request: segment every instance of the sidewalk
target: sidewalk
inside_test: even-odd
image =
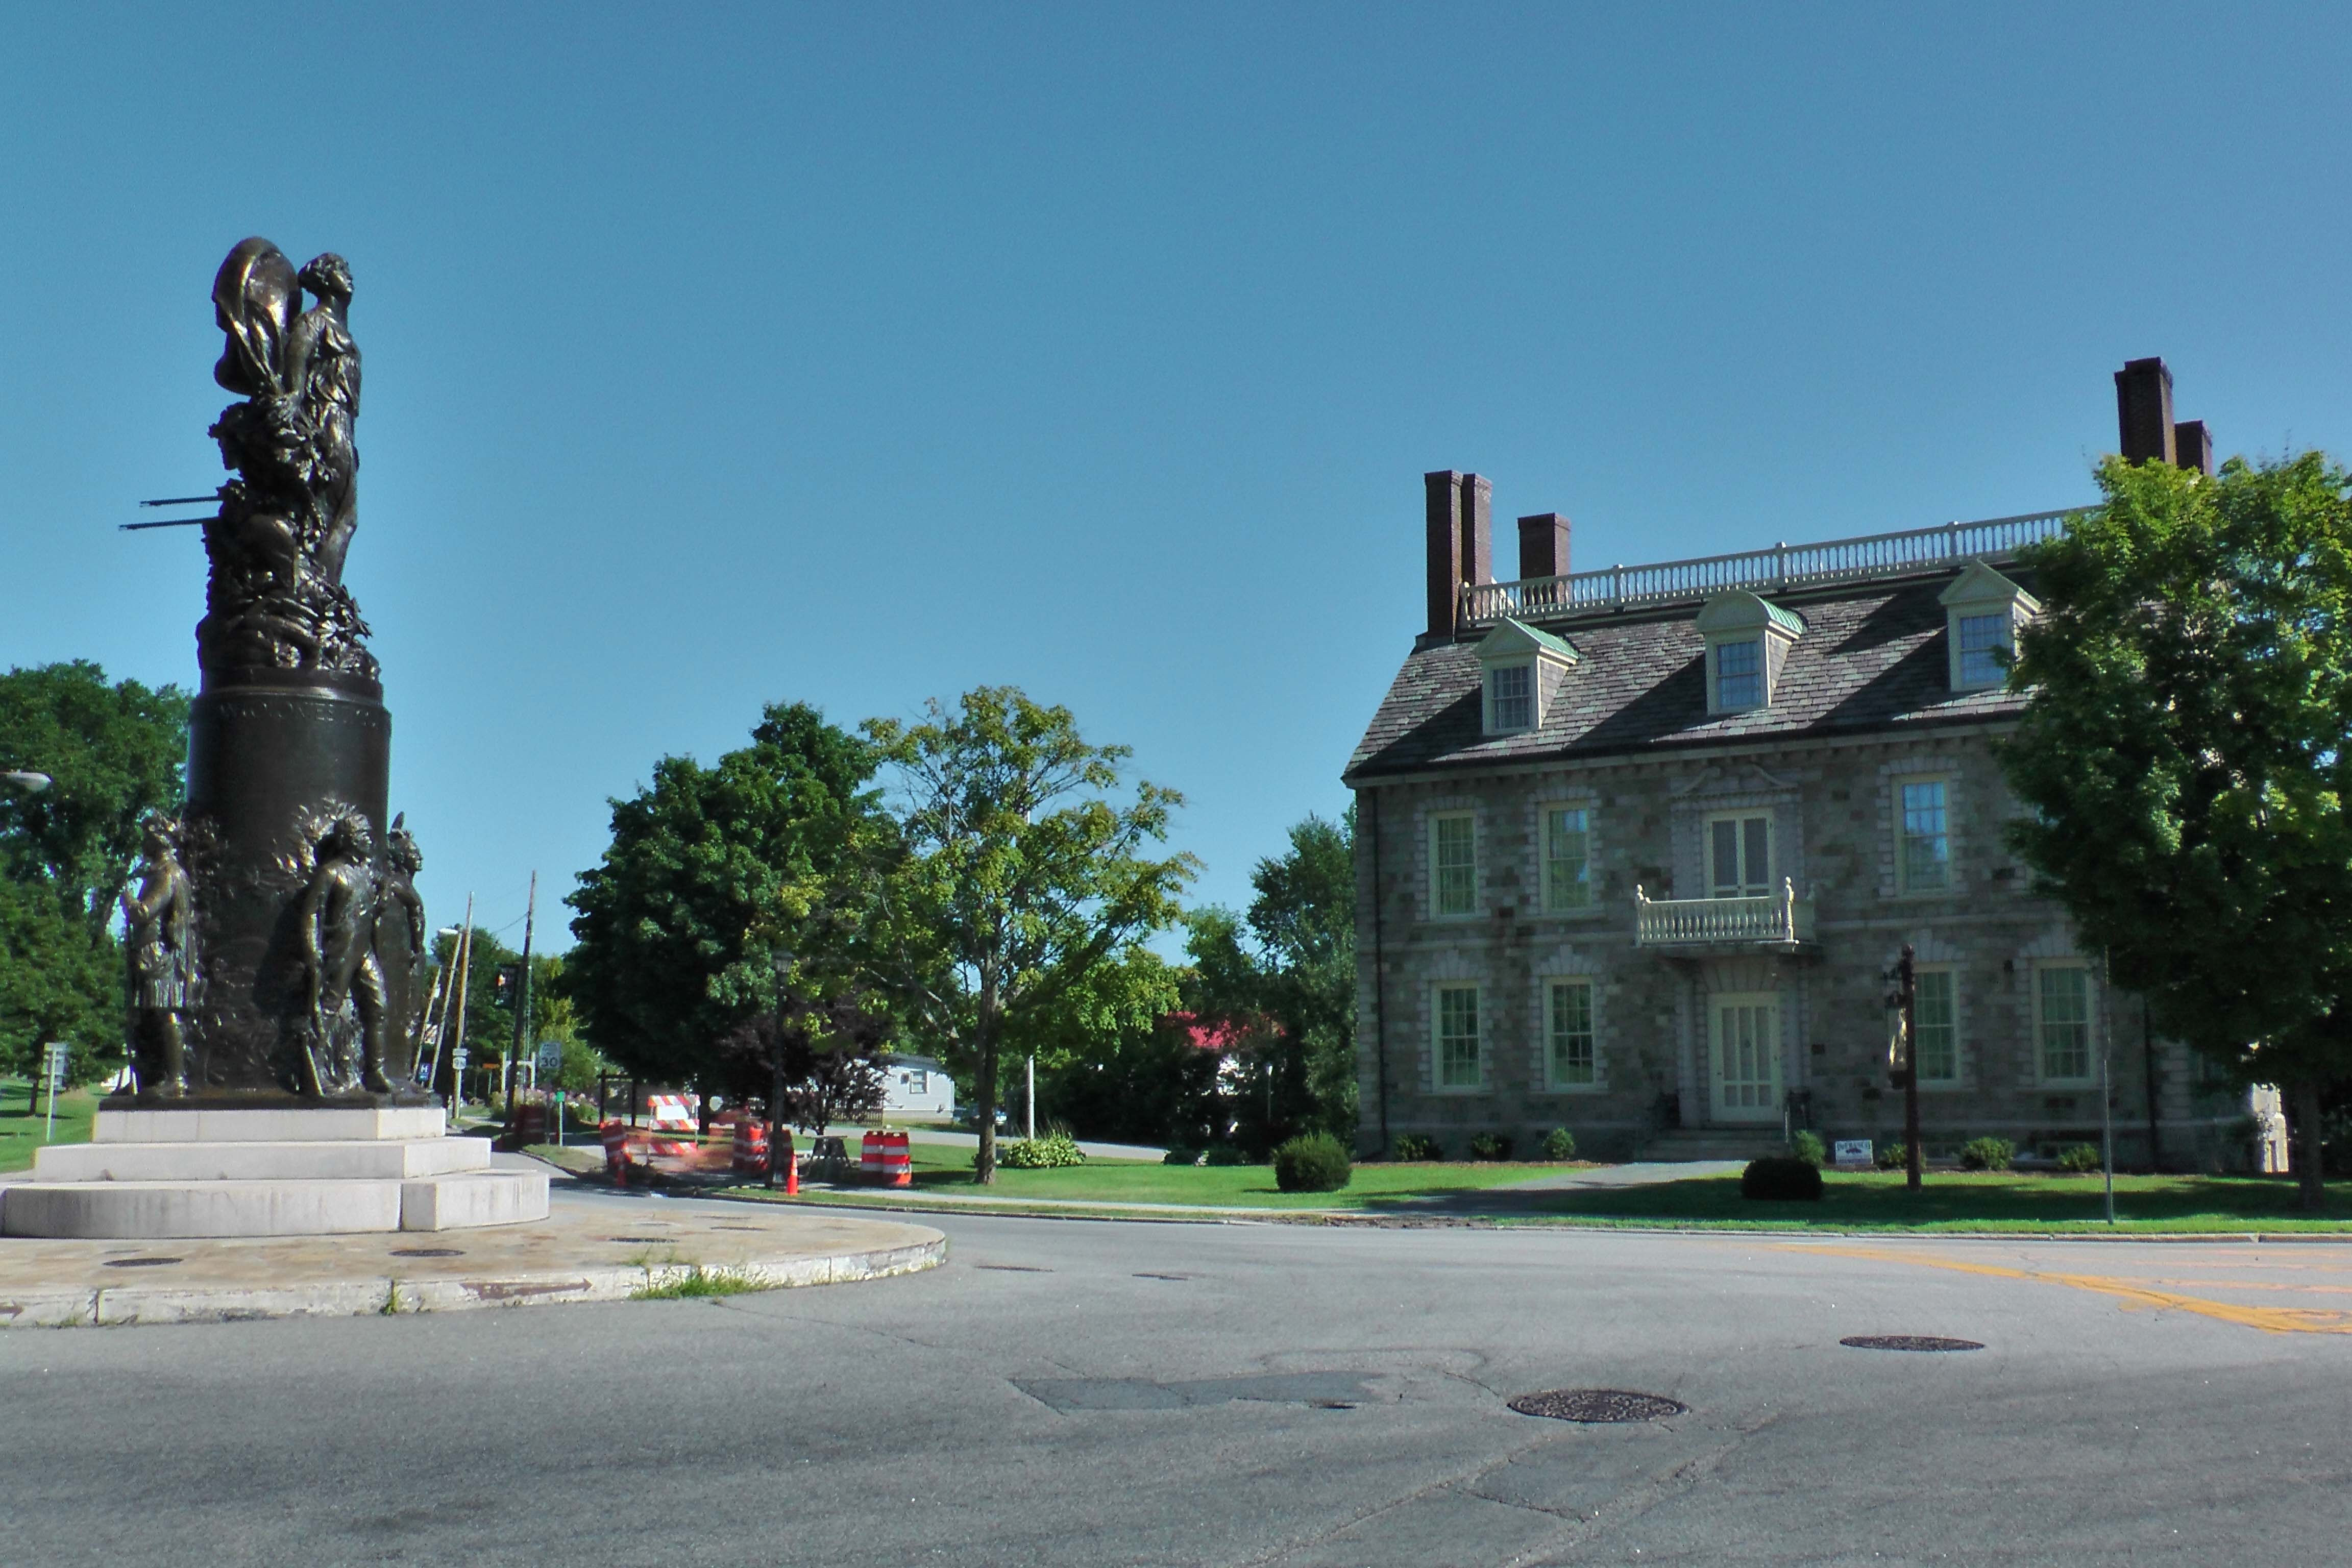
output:
[[[582,1195],[563,1201],[546,1222],[432,1233],[382,1233],[293,1237],[147,1240],[0,1238],[0,1328],[223,1321],[295,1316],[341,1316],[624,1300],[705,1269],[760,1289],[845,1282],[924,1270],[945,1260],[945,1237],[927,1226],[834,1214],[766,1210],[644,1212],[646,1205],[610,1206]]]

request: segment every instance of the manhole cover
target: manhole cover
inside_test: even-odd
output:
[[[614,1236],[606,1237],[609,1242],[626,1244],[672,1244],[677,1238],[670,1237],[643,1236]]]
[[[172,1257],[136,1257],[108,1261],[104,1266],[111,1268],[127,1268],[175,1265],[184,1262],[183,1258]]]
[[[1519,1396],[1509,1401],[1508,1407],[1520,1414],[1582,1423],[1622,1423],[1653,1420],[1687,1413],[1689,1407],[1675,1400],[1653,1394],[1610,1389],[1570,1389],[1543,1392]]]
[[[403,1258],[443,1258],[463,1256],[463,1249],[449,1247],[407,1247],[392,1249],[390,1256]]]
[[[1876,1350],[1930,1352],[1971,1351],[1985,1348],[1981,1342],[1961,1339],[1934,1336],[1906,1335],[1861,1335],[1843,1338],[1838,1342],[1846,1347]]]

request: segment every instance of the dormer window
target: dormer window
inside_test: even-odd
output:
[[[1793,612],[1772,605],[1750,592],[1736,591],[1717,595],[1701,612],[1695,623],[1705,641],[1709,713],[1727,714],[1769,707],[1788,651],[1803,632],[1804,621]]]
[[[1716,708],[1724,710],[1749,709],[1763,705],[1762,659],[1759,641],[1748,641],[1719,643],[1715,649]]]
[[[1487,672],[1488,706],[1487,731],[1497,733],[1525,731],[1534,727],[1534,673],[1531,662],[1493,667]]]
[[[1507,617],[1477,647],[1482,671],[1484,733],[1492,736],[1523,733],[1540,728],[1554,696],[1581,657],[1571,644],[1559,637]]]
[[[1948,613],[1948,675],[1951,689],[1960,692],[2000,688],[2006,679],[2008,663],[2014,654],[2019,627],[2040,611],[2039,602],[2009,579],[1982,562],[1975,560],[1938,597]]]

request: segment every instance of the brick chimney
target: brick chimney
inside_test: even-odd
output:
[[[2168,465],[2176,461],[2171,373],[2159,357],[2129,361],[2115,376],[2118,411],[2120,454],[2127,463],[2137,464],[2159,460]]]
[[[1491,583],[1491,482],[1481,477],[1450,470],[1425,473],[1428,612],[1428,635],[1451,637],[1457,629],[1461,584]]]
[[[2160,357],[2129,361],[2116,375],[2121,454],[2131,464],[2158,461],[2210,476],[2215,467],[2210,435],[2203,422],[2173,420],[2172,376]]]
[[[2204,421],[2179,421],[2174,425],[2176,460],[2179,467],[2211,477],[2215,467],[2211,438]]]
[[[1525,516],[1518,519],[1518,577],[1522,580],[1547,577],[1560,577],[1570,574],[1570,519],[1557,512]]]

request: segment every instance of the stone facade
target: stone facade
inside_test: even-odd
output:
[[[1955,691],[1954,628],[1938,600],[1970,563],[1948,559],[1764,596],[1804,623],[1761,708],[1733,713],[1710,701],[1698,617],[1708,598],[1528,616],[1575,656],[1531,728],[1498,733],[1491,697],[1481,705],[1480,623],[1433,626],[1403,668],[1346,775],[1357,796],[1360,1145],[1369,1152],[1419,1133],[1461,1158],[1476,1132],[1502,1132],[1528,1152],[1556,1126],[1601,1158],[1671,1149],[1702,1129],[1762,1149],[1807,1126],[1825,1139],[1900,1140],[1905,1112],[1889,1071],[1889,972],[1907,942],[1922,975],[1922,1143],[1937,1156],[1979,1134],[2010,1138],[2025,1155],[2099,1141],[2104,1064],[2119,1163],[2172,1165],[2237,1163],[2240,1110],[2177,1044],[2148,1038],[2139,1000],[2114,990],[2005,846],[2002,825],[2016,813],[1993,752],[2022,700],[2000,689]],[[2007,554],[1975,557],[2024,575]]]

